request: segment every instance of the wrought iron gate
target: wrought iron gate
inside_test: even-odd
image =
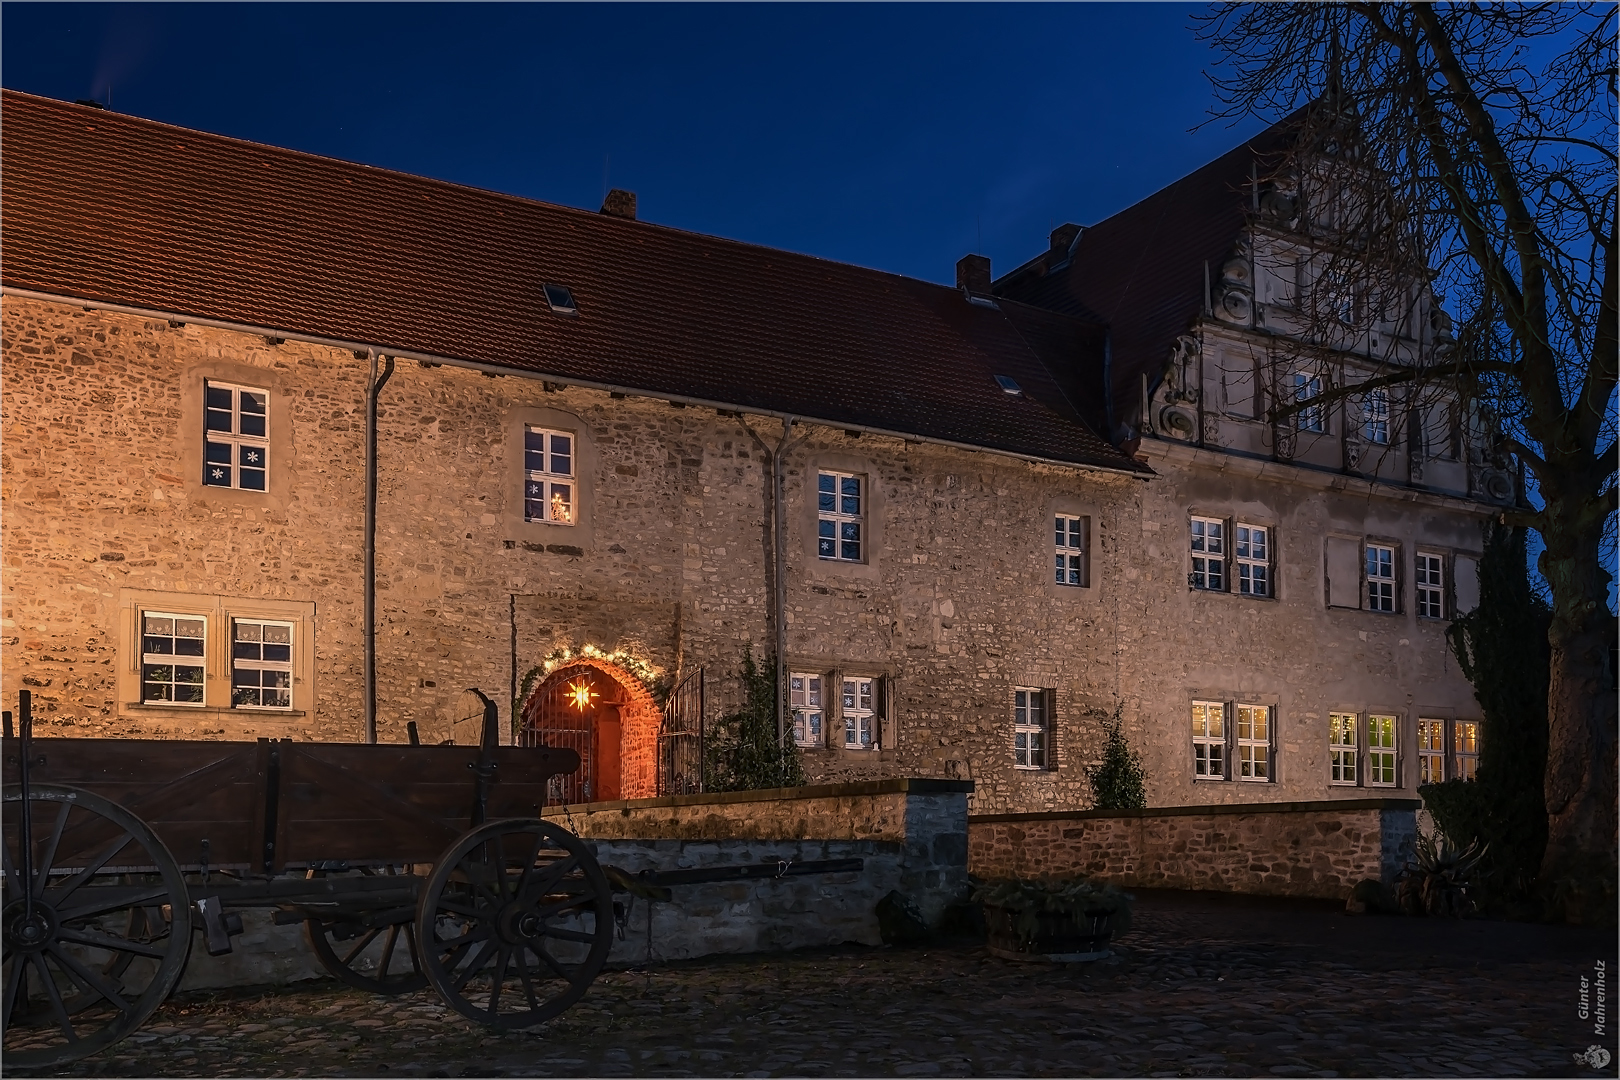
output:
[[[662,728],[658,737],[657,792],[659,796],[702,792],[704,788],[705,685],[704,670],[700,667],[676,686],[667,700]]]
[[[580,757],[580,767],[573,773],[551,777],[547,784],[545,805],[577,805],[591,801],[596,766],[595,725],[592,721],[591,694],[596,685],[597,670],[589,664],[560,670],[547,680],[549,687],[524,705],[520,745],[560,747],[574,750]],[[578,695],[578,686],[586,687],[586,695],[582,700]]]

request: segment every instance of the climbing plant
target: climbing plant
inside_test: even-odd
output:
[[[806,783],[802,762],[790,732],[779,738],[776,714],[777,686],[774,663],[769,656],[756,665],[750,647],[743,652],[740,678],[744,692],[742,708],[721,717],[706,738],[706,788],[711,791],[728,791],[797,786]]]
[[[1139,754],[1130,745],[1124,736],[1122,719],[1123,703],[1117,703],[1112,718],[1102,720],[1101,725],[1105,740],[1104,755],[1099,764],[1086,770],[1093,794],[1094,808],[1101,810],[1141,809],[1146,808],[1145,777]]]

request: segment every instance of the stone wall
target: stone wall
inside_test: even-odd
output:
[[[1127,886],[1345,899],[1357,882],[1371,877],[1391,884],[1412,854],[1417,800],[1374,799],[1248,806],[1218,806],[1058,814],[974,815],[969,823],[971,873],[982,878],[1089,876]]]

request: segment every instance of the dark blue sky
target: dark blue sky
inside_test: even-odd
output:
[[[978,5],[251,5],[134,5],[6,3],[0,13],[4,86],[53,97],[106,99],[120,112],[575,206],[597,208],[606,184],[635,190],[643,219],[942,281],[952,280],[957,257],[981,249],[1000,273],[1043,249],[1049,228],[1066,220],[1089,224],[1149,194],[1229,148],[1259,128],[1214,125],[1192,134],[1213,99],[1201,72],[1211,56],[1189,28],[1195,6],[1174,4]]]

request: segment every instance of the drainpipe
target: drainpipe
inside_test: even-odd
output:
[[[370,364],[368,384],[366,425],[363,599],[364,645],[364,732],[366,744],[377,743],[376,701],[375,577],[377,478],[377,412],[380,393],[394,371],[394,357],[383,357],[384,367],[380,378],[378,374],[378,353],[368,349]]]
[[[782,435],[772,454],[773,491],[772,496],[774,560],[776,679],[776,718],[779,743],[787,738],[787,698],[788,692],[785,653],[787,639],[785,609],[787,591],[786,578],[786,517],[784,493],[783,458],[789,443],[794,419],[790,417],[784,419]]]

